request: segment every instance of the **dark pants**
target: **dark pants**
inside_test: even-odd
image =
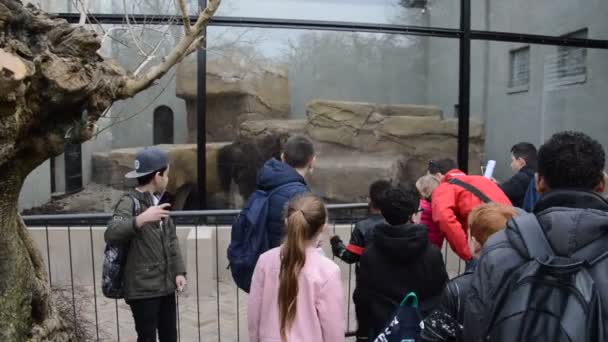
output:
[[[368,337],[370,330],[369,322],[368,321],[369,311],[363,308],[363,306],[356,298],[358,293],[358,289],[356,287],[353,294],[353,301],[355,305],[355,313],[357,321],[356,342],[364,342],[369,340]]]
[[[133,300],[127,301],[131,309],[135,324],[136,331],[138,335],[138,342],[157,342],[157,329],[160,342],[173,342],[177,341],[176,313],[176,303],[175,294],[171,294],[166,296],[154,298]]]

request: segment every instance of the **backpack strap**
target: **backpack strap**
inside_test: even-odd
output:
[[[133,216],[138,216],[141,212],[141,206],[140,202],[134,195],[129,193],[128,195],[133,201]]]
[[[461,187],[470,192],[480,199],[482,202],[486,203],[490,203],[493,201],[477,188],[470,184],[462,181],[456,178],[453,178],[448,181],[449,185],[450,184],[456,185]]]
[[[516,216],[512,219],[518,229],[529,255],[529,257],[533,259],[542,258],[555,255],[552,249],[538,220],[534,214],[523,214]]]
[[[272,197],[275,194],[281,190],[289,186],[302,183],[295,181],[294,182],[290,182],[283,184],[268,192],[268,198]]]

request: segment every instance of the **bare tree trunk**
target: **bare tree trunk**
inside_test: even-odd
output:
[[[53,19],[32,5],[24,6],[20,0],[0,0],[0,171],[0,188],[2,192],[0,199],[0,341],[74,341],[74,333],[52,304],[51,292],[42,258],[18,213],[18,197],[26,176],[47,159],[62,153],[67,143],[78,144],[92,138],[96,121],[114,101],[131,97],[151,86],[186,55],[196,50],[203,38],[201,34],[220,4],[220,0],[209,0],[208,7],[201,11],[195,25],[184,20],[185,34],[160,64],[150,69],[145,75],[135,76],[99,57],[100,41],[96,34],[83,28],[69,25],[65,20]],[[181,16],[187,20],[187,13]]]
[[[42,257],[19,215],[17,209],[18,196],[25,177],[23,171],[13,163],[13,167],[5,168],[0,179],[0,187],[5,191],[0,200],[0,275],[0,294],[0,341],[21,341],[25,338],[32,341],[72,341],[73,333],[54,309],[51,302],[51,294],[47,276]]]

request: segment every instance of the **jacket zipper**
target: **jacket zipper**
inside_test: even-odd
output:
[[[161,219],[160,223],[159,221],[161,236],[161,243],[163,251],[163,254],[165,266],[165,285],[166,285],[169,279],[169,266],[167,254],[165,244],[165,234],[164,221]]]

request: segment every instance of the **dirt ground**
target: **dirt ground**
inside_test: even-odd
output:
[[[114,205],[123,193],[123,190],[118,190],[106,185],[90,183],[81,192],[54,197],[47,203],[41,206],[22,211],[22,215],[68,214],[77,213],[111,212]]]

